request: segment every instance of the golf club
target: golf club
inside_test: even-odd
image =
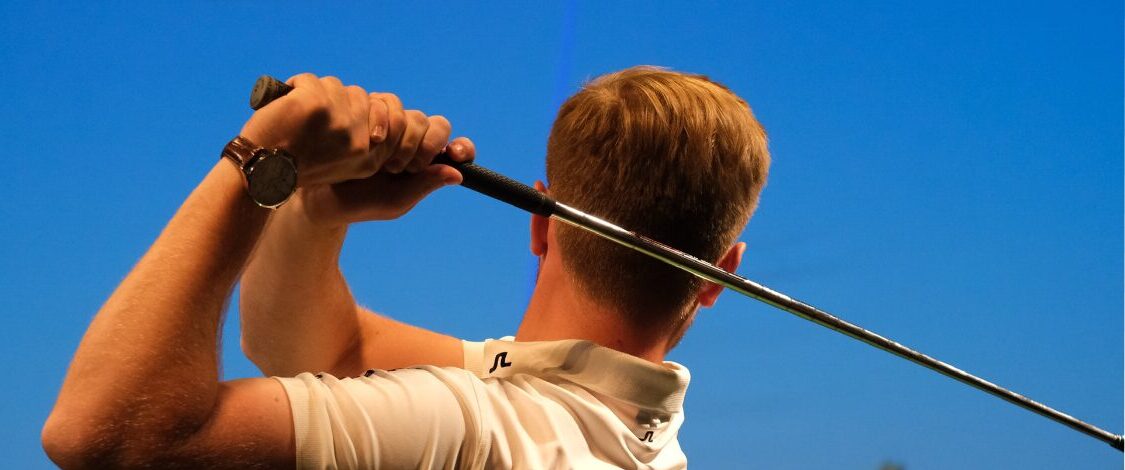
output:
[[[1118,451],[1123,451],[1123,437],[1104,430],[931,357],[767,287],[726,271],[712,264],[559,202],[530,187],[471,162],[465,163],[455,162],[442,153],[433,161],[457,168],[463,175],[463,186],[532,213],[551,218],[588,231],[652,257],[702,278],[868,344],[942,374],[1107,443]],[[269,76],[261,76],[252,90],[250,101],[251,108],[256,110],[291,91],[292,87]]]

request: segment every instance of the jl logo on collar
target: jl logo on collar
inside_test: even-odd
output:
[[[511,362],[507,362],[507,351],[499,353],[495,356],[493,364],[489,372],[490,374],[495,371],[498,367],[503,368],[511,366],[512,364]]]

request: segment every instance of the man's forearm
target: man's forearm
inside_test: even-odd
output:
[[[161,235],[96,315],[77,351],[43,435],[77,440],[76,446],[100,446],[88,452],[105,457],[133,452],[140,456],[158,449],[120,447],[168,445],[167,437],[187,436],[206,422],[215,403],[218,386],[218,329],[224,304],[270,213],[252,203],[245,193],[238,169],[227,162],[219,162],[186,200]]]
[[[432,190],[461,181],[461,175],[452,167],[428,164],[447,143],[450,132],[449,122],[439,116],[427,117],[419,111],[404,111],[396,96],[376,93],[373,98],[381,104],[371,109],[386,109],[391,131],[378,151],[391,156],[386,171],[329,185],[304,187],[289,204],[275,213],[241,281],[242,350],[268,375],[289,375],[306,371],[327,371],[336,375],[359,374],[369,368],[396,368],[419,364],[463,366],[460,342],[454,338],[391,320],[358,307],[339,269],[338,260],[348,224],[362,221],[391,220],[404,214]],[[458,161],[471,161],[474,151],[471,140],[460,138],[448,145],[448,156]]]
[[[241,280],[240,310],[242,325],[242,348],[251,359],[268,375],[292,375],[307,371],[330,371],[346,352],[357,346],[359,330],[356,303],[338,267],[338,258],[346,233],[346,226],[326,228],[311,223],[307,217],[300,197],[294,197],[292,203],[278,210],[266,230]]]

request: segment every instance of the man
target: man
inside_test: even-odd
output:
[[[343,87],[337,79],[296,76],[294,92],[256,113],[240,134],[255,144],[292,153],[302,173],[296,195],[272,215],[252,202],[275,204],[284,186],[258,184],[221,161],[189,198],[148,253],[100,311],[80,346],[44,433],[44,447],[61,466],[258,466],[432,468],[682,467],[687,463],[677,443],[688,370],[662,359],[683,335],[699,307],[712,305],[721,290],[623,248],[534,215],[531,222],[531,251],[541,259],[536,288],[515,339],[472,343],[394,322],[357,306],[336,266],[348,223],[396,218],[437,187],[459,182],[461,176],[448,166],[428,164],[450,134],[445,120],[405,111],[393,96]],[[764,133],[743,101],[706,78],[636,67],[596,79],[563,105],[548,142],[548,190],[558,199],[734,270],[746,245],[734,242],[755,206],[769,166]],[[217,382],[216,334],[223,302],[243,267],[244,350],[267,374],[295,377],[224,382]],[[455,160],[470,160],[474,152],[470,141],[458,138],[448,146]],[[251,198],[237,185],[245,177]]]

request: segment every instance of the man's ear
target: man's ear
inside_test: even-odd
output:
[[[537,256],[544,256],[547,251],[549,218],[540,215],[532,214],[530,225],[530,248],[532,253]],[[546,188],[542,181],[537,180],[535,183],[536,190],[542,193],[546,193]]]
[[[747,246],[744,242],[739,242],[734,245],[720,258],[716,264],[718,267],[728,272],[734,273],[741,262],[742,258]],[[720,285],[706,282],[697,297],[698,304],[703,307],[712,307],[724,287]]]

